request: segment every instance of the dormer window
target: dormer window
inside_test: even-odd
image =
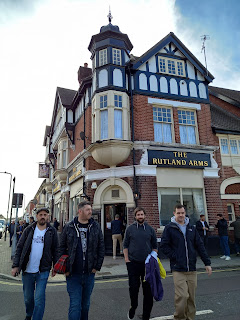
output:
[[[161,57],[160,56],[158,60],[159,66],[159,72],[162,73],[173,75],[175,75],[185,77],[185,72],[184,61],[170,58]]]
[[[121,51],[122,50],[118,49],[113,48],[112,51],[112,56],[113,64],[117,65],[121,65]]]
[[[102,49],[104,50],[100,50],[99,53],[99,66],[101,66],[107,64],[107,49]]]

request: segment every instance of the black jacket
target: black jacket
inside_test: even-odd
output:
[[[170,266],[172,271],[178,271],[183,272],[192,271],[196,271],[197,252],[199,254],[205,266],[210,266],[211,262],[208,256],[203,243],[195,227],[188,224],[186,227],[186,238],[176,223],[172,222],[165,227],[161,241],[160,247],[163,253],[170,258]]]
[[[203,226],[201,220],[198,220],[196,223],[196,228],[198,232],[201,237],[204,237],[204,233]],[[208,223],[205,221],[204,222],[205,227],[209,229]],[[208,230],[206,230],[206,237],[208,234]]]
[[[87,263],[88,267],[88,273],[91,273],[92,269],[100,270],[103,262],[105,249],[104,244],[103,235],[101,230],[100,225],[91,218],[89,221],[88,231],[87,254],[88,259]],[[69,255],[69,263],[67,268],[70,273],[72,273],[72,267],[74,262],[77,249],[78,241],[78,237],[76,229],[74,223],[74,219],[72,221],[65,225],[63,232],[61,236],[59,253],[59,257],[63,255]]]
[[[153,228],[145,222],[143,223],[145,224],[139,224],[135,221],[134,223],[129,226],[126,230],[123,247],[128,249],[128,256],[130,261],[143,262],[144,262],[148,255],[149,254],[150,254],[153,249],[157,249],[157,240],[155,232]]]
[[[40,272],[49,271],[53,265],[57,262],[58,256],[58,238],[56,229],[50,226],[48,222],[46,232],[44,238],[44,243],[43,254],[41,259],[39,268]],[[32,241],[37,222],[34,223],[25,228],[22,235],[19,240],[14,258],[12,267],[18,267],[20,273],[21,269],[24,272],[28,263],[31,250]]]
[[[216,228],[218,228],[218,232],[219,236],[228,236],[228,226],[227,222],[224,218],[219,220],[218,221],[216,225],[215,224]]]

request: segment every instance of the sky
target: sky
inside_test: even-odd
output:
[[[129,38],[133,45],[132,54],[137,56],[141,55],[158,42],[170,32],[174,33],[196,57],[204,64],[204,56],[201,52],[202,44],[201,35],[208,35],[210,39],[206,42],[207,68],[215,78],[211,85],[240,91],[240,60],[238,56],[240,51],[240,0],[123,0],[119,1],[89,0],[0,0],[0,97],[1,101],[0,130],[1,141],[0,172],[10,172],[16,179],[15,192],[24,194],[24,206],[33,199],[43,180],[38,177],[38,163],[45,161],[45,149],[43,145],[45,126],[51,124],[56,88],[61,87],[78,90],[77,69],[86,62],[91,66],[90,53],[87,49],[92,35],[99,33],[101,26],[108,24],[108,14],[110,5],[113,18],[112,24],[119,26],[121,32],[128,34]],[[10,175],[0,173],[0,214],[7,216],[10,185]],[[23,211],[20,208],[18,213],[21,217]]]

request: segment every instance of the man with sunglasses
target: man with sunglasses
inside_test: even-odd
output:
[[[18,243],[12,266],[12,275],[17,276],[22,270],[22,276],[24,299],[26,310],[26,316],[25,320],[41,320],[43,317],[45,306],[45,292],[49,273],[53,265],[57,262],[58,254],[58,238],[56,229],[48,224],[48,218],[49,210],[46,208],[39,208],[36,213],[36,217],[37,221],[27,227],[24,231]]]

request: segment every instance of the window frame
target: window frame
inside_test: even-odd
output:
[[[234,204],[232,203],[227,203],[227,208],[228,210],[229,205],[231,208],[231,213],[228,212],[228,211],[227,209],[228,214],[228,220],[229,224],[235,221],[236,220],[235,211]],[[232,215],[232,220],[229,219],[229,215]]]
[[[180,138],[180,142],[181,144],[194,145],[198,145],[199,143],[198,125],[197,119],[197,115],[196,110],[193,109],[177,108],[178,118],[179,134]],[[185,126],[194,127],[195,137],[196,142],[195,144],[189,143],[189,139],[188,138],[188,143],[182,143],[181,140],[180,126]],[[194,125],[186,123],[180,123],[179,120],[179,111],[192,112],[194,115],[194,119],[195,123]]]
[[[99,53],[99,67],[107,64],[108,62],[108,57],[107,48],[100,50]]]
[[[118,65],[121,66],[122,64],[121,49],[113,48],[112,49],[112,62],[114,65]],[[119,55],[119,64],[118,61],[118,53]],[[116,51],[116,56],[114,52],[114,51]],[[116,57],[116,59],[113,58]]]
[[[240,136],[239,138],[232,135],[219,135],[219,143],[221,156],[230,157],[240,157]],[[223,153],[222,151],[222,147],[227,145],[223,145],[222,141],[225,140],[227,141],[228,153]],[[231,145],[231,141],[236,141],[237,153],[233,153],[232,150]]]
[[[165,142],[164,140],[163,129],[163,125],[162,128],[162,133],[163,141],[156,141],[155,138],[155,130],[154,133],[154,142],[164,143],[169,144],[171,144],[175,142],[174,127],[173,112],[173,108],[168,106],[160,105],[153,105],[152,109],[153,119],[153,125],[154,127],[154,123],[170,124],[171,132],[171,142]],[[170,110],[171,116],[171,122],[162,121],[154,120],[154,108],[159,109],[165,109]]]
[[[117,139],[123,139],[123,96],[117,93],[114,93],[113,97],[114,101],[114,138]],[[121,137],[116,137],[116,131],[115,131],[117,127],[115,123],[115,111],[119,112],[120,110],[121,112]],[[115,98],[118,97],[118,99]],[[122,99],[119,99],[120,98]]]
[[[185,61],[180,59],[176,59],[160,56],[158,56],[158,65],[159,73],[167,74],[169,75],[183,77],[185,78],[186,77],[185,66]],[[169,63],[170,61],[172,65],[174,65],[175,72],[176,73],[170,72],[169,67]],[[179,65],[177,65],[181,63],[182,67],[182,74],[179,74]],[[163,71],[163,67],[162,69],[160,65],[161,61],[163,63],[165,67],[165,71]]]

